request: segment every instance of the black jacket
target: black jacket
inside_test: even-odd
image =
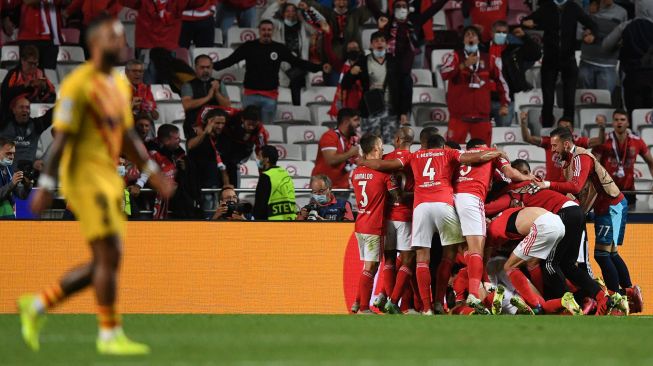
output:
[[[540,59],[542,54],[541,47],[527,35],[521,38],[522,44],[508,44],[501,55],[502,63],[502,73],[508,85],[511,98],[516,93],[532,89],[533,86],[526,80],[525,73],[536,61]],[[493,96],[493,100],[499,100],[498,94],[494,91]]]
[[[645,19],[635,19],[627,25],[622,34],[622,47],[620,53],[621,68],[625,73],[644,72],[649,72],[653,71],[653,21]]]
[[[522,20],[533,20],[537,29],[544,30],[543,45],[544,52],[543,61],[544,64],[557,63],[561,63],[575,59],[577,22],[590,29],[593,34],[597,35],[597,27],[594,21],[590,17],[581,7],[571,0],[561,7],[559,7],[550,0],[542,0],[537,10]]]

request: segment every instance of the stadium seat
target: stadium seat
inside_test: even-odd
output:
[[[127,7],[122,7],[118,15],[119,20],[124,23],[134,23],[138,14],[139,13],[135,10]]]
[[[575,96],[575,104],[578,108],[578,106],[608,106],[608,107],[612,105],[610,91],[606,90],[598,89],[577,89]]]
[[[642,126],[640,130],[640,136],[645,142],[649,142],[653,141],[653,126]]]
[[[241,178],[240,181],[240,188],[246,188],[255,189],[257,185],[258,181],[258,178]]]
[[[314,104],[330,105],[334,99],[336,88],[336,87],[324,86],[320,87],[312,87],[301,92],[301,104],[307,106]]]
[[[44,69],[45,74],[49,81],[55,85],[55,88],[59,83],[59,78],[57,74],[56,70],[48,69]],[[0,80],[4,79],[4,75],[2,79],[0,79]]]
[[[310,178],[294,178],[293,181],[295,189],[310,189]]]
[[[438,11],[433,17],[433,29],[438,30],[446,30],[446,20],[445,13],[442,11]]]
[[[50,109],[55,105],[52,103],[32,103],[30,106],[30,117],[35,118],[41,117],[42,116]]]
[[[384,144],[383,147],[383,154],[387,154],[394,151],[395,149],[393,145],[388,144]]]
[[[217,27],[215,28],[214,39],[214,45],[218,46],[219,47],[223,46],[223,37],[221,28]]]
[[[5,78],[8,73],[8,70],[6,69],[0,69],[0,83]],[[56,76],[56,71],[55,74]]]
[[[303,148],[303,160],[306,161],[315,161],[317,156],[317,153],[319,146],[318,144],[305,144],[301,147]]]
[[[237,67],[231,67],[218,71],[213,70],[213,78],[221,80],[224,84],[242,85],[244,78],[245,70],[241,68]]]
[[[612,114],[615,109],[611,108],[582,108],[579,110],[580,122],[580,126],[581,130],[584,130],[586,126],[597,123],[595,122],[597,115],[604,115],[606,119],[606,126],[609,126],[612,120]]]
[[[546,175],[546,163],[544,162],[529,162],[529,164],[531,168],[531,173],[534,175],[543,179]],[[515,159],[511,157],[511,161]]]
[[[525,110],[523,108],[522,111],[527,111],[527,118],[528,124],[531,129],[531,133],[534,135],[544,136],[545,135],[541,132],[542,128],[541,107],[526,107]],[[561,118],[564,112],[561,108],[554,107],[553,110],[554,120],[556,121]],[[519,120],[519,114],[516,119]]]
[[[299,161],[303,160],[302,157],[302,148],[300,145],[290,144],[271,144],[276,147],[279,154],[279,160],[290,160]]]
[[[242,28],[233,26],[228,30],[227,41],[227,47],[234,48],[238,47],[239,45],[248,41],[255,40],[258,36],[258,28]]]
[[[56,71],[59,80],[62,80],[78,66],[80,64],[58,64],[57,67]]]
[[[301,177],[306,178],[310,178],[314,165],[314,163],[306,161],[295,161],[279,160],[277,165],[286,169],[290,176],[294,178]]]
[[[80,33],[79,29],[71,28],[62,28],[61,30],[64,41],[64,44],[69,45],[79,45],[80,41]]]
[[[323,72],[321,71],[317,73],[313,73],[309,72],[307,75],[307,85],[312,86],[322,86],[324,85],[324,81]]]
[[[319,125],[335,126],[336,122],[336,119],[327,113],[331,107],[329,106],[318,106],[315,108],[311,109],[312,120],[314,124]]]
[[[430,70],[426,69],[412,69],[411,74],[413,81],[414,86],[418,86],[433,87],[433,75]]]
[[[510,160],[519,159],[523,159],[529,161],[545,162],[546,160],[545,150],[543,148],[531,145],[525,145],[521,144],[519,145],[504,145],[500,147],[505,153],[509,156]]]
[[[589,137],[589,138],[598,137],[600,129],[595,123],[594,125],[587,125],[585,131],[586,129],[586,133],[583,134]],[[614,131],[611,127],[606,127],[605,132],[606,136]]]
[[[649,180],[641,180],[635,179],[634,186],[635,186],[635,190],[640,191],[650,191],[653,185],[653,181]],[[643,202],[647,206],[645,206],[647,211],[653,208],[651,205],[651,201],[653,198],[650,194],[637,194],[636,197],[637,201]]]
[[[275,118],[274,123],[291,124],[312,124],[309,108],[303,106],[285,105],[278,105]]]
[[[265,129],[268,131],[269,135],[269,140],[267,140],[271,143],[278,143],[282,144],[285,143],[283,128],[284,127],[273,125],[264,125]]]
[[[160,102],[175,101],[179,101],[181,100],[180,96],[172,91],[168,85],[160,84],[151,84],[151,90],[154,97],[155,101]]]
[[[370,38],[373,33],[379,30],[375,28],[373,29],[363,29],[361,33],[362,46],[362,50],[367,50],[371,48],[371,42]]]
[[[241,90],[239,86],[235,85],[226,85],[225,88],[226,86],[227,93],[231,102],[235,102],[238,103],[242,102]]]
[[[520,127],[493,127],[492,132],[492,144],[511,144],[522,143],[523,141]]]
[[[160,114],[159,121],[163,123],[172,123],[178,121],[184,121],[185,117],[185,113],[183,107],[181,103],[164,103],[157,106]]]
[[[543,100],[542,89],[533,89],[533,90],[525,92],[516,93],[514,97],[515,101],[515,111],[518,112],[526,107],[535,106],[541,107]]]
[[[412,97],[413,106],[417,105],[421,105],[446,106],[446,94],[444,89],[440,89],[432,87],[414,87]]]
[[[415,120],[415,125],[420,126],[435,124],[448,123],[449,119],[449,112],[447,107],[439,106],[418,106],[413,107],[412,111],[414,120]]]
[[[192,49],[191,54],[193,64],[195,59],[198,55],[206,55],[210,57],[214,63],[227,57],[233,53],[233,49],[229,48],[211,47],[201,47]]]
[[[413,152],[414,152],[420,149],[421,147],[421,145],[419,144],[413,144],[412,146],[411,144],[410,151]]]
[[[534,88],[541,88],[541,66],[534,66],[525,71],[525,75],[526,81],[530,83],[533,87]]]
[[[1,47],[0,56],[0,64],[3,68],[8,69],[12,68],[18,63],[19,59],[19,47],[12,45],[5,45]]]
[[[279,87],[278,90],[279,93],[277,101],[278,105],[288,104],[292,104],[292,96],[291,92],[289,88],[281,87]]]
[[[449,57],[453,57],[454,49],[436,49],[431,52],[431,72],[440,74],[440,67],[445,64]]]
[[[244,163],[239,164],[239,170],[241,177],[245,178],[258,177],[259,175],[259,170],[257,165],[255,161],[251,160],[249,160]]]
[[[134,48],[135,48],[135,24],[133,23],[123,23],[126,40],[127,46]]]
[[[324,132],[328,131],[328,128],[323,126],[289,126],[286,130],[287,139],[288,144],[305,143],[309,144],[312,143],[317,143]]]
[[[651,109],[637,109],[632,112],[631,130],[635,131],[639,131],[641,127],[646,126],[653,124],[652,112]]]
[[[653,177],[650,172],[647,164],[645,163],[636,163],[634,167],[634,178],[637,180],[649,180],[649,181],[653,180]]]

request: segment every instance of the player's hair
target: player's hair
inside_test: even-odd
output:
[[[235,191],[237,196],[239,194],[236,192],[234,187],[230,185],[227,186],[223,186],[223,187],[220,191],[219,198],[220,200],[224,200],[222,198],[223,193],[227,190],[234,190],[234,193]]]
[[[561,121],[568,122],[573,126],[573,118],[572,118],[568,116],[563,116],[558,119],[557,123],[558,125]]]
[[[274,28],[274,24],[271,20],[267,19],[264,19],[259,22],[258,27],[260,27],[265,24],[269,24],[273,26]]]
[[[466,148],[469,149],[470,149],[481,146],[482,145],[486,145],[486,142],[483,140],[479,138],[471,138],[466,144]]]
[[[144,119],[150,121],[148,122],[153,122],[153,120],[150,114],[146,112],[141,112],[134,116],[134,121],[136,122]]]
[[[339,126],[346,120],[350,118],[355,117],[360,115],[360,112],[351,108],[343,108],[338,111],[337,118],[337,125]]]
[[[616,108],[612,115],[613,119],[614,117],[614,116],[618,114],[621,115],[625,115],[628,120],[628,112],[626,110],[619,108],[617,110]]]
[[[377,39],[383,38],[385,41],[386,37],[385,34],[383,32],[379,31],[376,31],[372,33],[370,37],[370,43],[371,43]]]
[[[441,135],[437,134],[434,135],[430,136],[429,136],[426,142],[426,146],[428,149],[439,148],[443,148],[445,145],[445,140]]]
[[[400,2],[398,1],[401,1],[407,4],[408,6],[409,1],[407,0],[396,0],[393,5],[393,9],[395,9],[397,4]]]
[[[268,158],[270,164],[275,165],[277,163],[279,156],[278,150],[274,146],[270,145],[264,145],[261,149],[261,156],[264,158]]]
[[[501,27],[508,27],[508,23],[504,20],[496,20],[492,25],[492,30],[496,30],[496,28]]]
[[[117,21],[117,18],[107,13],[102,13],[96,17],[91,21],[86,29],[86,40],[87,46],[90,46],[90,42],[94,37],[97,31],[103,24],[111,22],[112,23]]]
[[[461,150],[461,146],[457,142],[450,140],[449,140],[445,142],[445,146],[449,147],[449,148],[457,150]]]
[[[131,59],[126,63],[125,68],[127,70],[133,66],[144,66],[144,62],[142,60],[138,59]]]
[[[465,27],[462,32],[463,36],[468,32],[470,31],[476,34],[480,42],[481,38],[481,33],[479,29],[475,26],[471,25],[466,27]]]
[[[205,54],[199,54],[201,55],[196,56],[194,60],[194,64],[196,67],[200,60],[205,58],[212,62],[212,61],[211,57]]]
[[[243,110],[241,116],[242,120],[247,120],[260,121],[261,119],[261,112],[259,107],[255,105],[249,105]]]
[[[25,45],[20,48],[20,58],[21,60],[25,60],[29,58],[35,58],[38,60],[39,56],[39,52],[38,48],[33,45]]]
[[[15,146],[15,142],[12,140],[4,137],[0,137],[0,148],[5,147],[3,146],[9,145],[13,147]]]
[[[556,128],[550,132],[550,137],[552,138],[556,135],[560,140],[565,141],[573,141],[573,135],[571,131],[568,128],[564,127],[558,127]]]
[[[160,141],[166,138],[168,138],[174,133],[179,132],[179,128],[177,126],[170,124],[163,124],[158,128],[157,133],[157,139]]]
[[[425,127],[420,133],[420,142],[425,145],[429,137],[438,134],[438,129],[432,126],[428,126],[430,127]]]
[[[374,148],[379,140],[380,140],[380,137],[376,135],[372,134],[366,134],[361,138],[360,142],[360,146],[363,153],[363,154],[367,154],[371,153]]]
[[[530,165],[527,160],[521,159],[516,159],[511,162],[511,167],[515,169],[517,169],[519,166],[524,165],[528,168],[529,171],[531,171],[531,169]]]
[[[331,189],[332,187],[332,183],[330,178],[326,175],[322,174],[317,174],[319,175],[311,176],[310,181],[311,184],[314,180],[322,180],[324,183],[327,189]]]
[[[203,117],[202,122],[205,126],[207,124],[209,120],[215,117],[219,117],[221,116],[225,118],[225,121],[228,117],[228,113],[224,110],[220,108],[213,108],[206,112],[206,113]]]
[[[412,144],[414,140],[414,133],[413,129],[407,126],[402,126],[404,127],[399,128],[396,133],[396,137],[397,137],[401,140],[402,144]]]

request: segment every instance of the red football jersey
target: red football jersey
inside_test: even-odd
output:
[[[451,182],[455,169],[459,166],[461,151],[449,149],[429,149],[427,150],[419,150],[407,156],[397,158],[403,163],[404,167],[410,165],[412,170],[415,182],[414,193],[414,208],[424,202],[439,202],[446,203],[453,206],[453,190]]]
[[[312,172],[312,176],[323,174],[327,175],[332,181],[332,188],[345,189],[349,188],[349,174],[345,169],[347,162],[343,162],[334,167],[328,164],[323,156],[323,151],[332,150],[339,154],[342,154],[348,151],[352,146],[349,140],[344,137],[338,130],[329,130],[322,135],[319,141],[317,157],[316,158],[315,165]]]
[[[413,203],[411,199],[409,202],[395,202],[392,206],[388,214],[388,220],[402,222],[412,222],[412,217]],[[415,183],[412,170],[407,166],[401,171],[393,173],[397,187],[401,187],[403,192],[413,192]],[[403,156],[407,156],[412,153],[408,150],[394,150],[394,151],[383,156],[383,160],[390,160],[397,159]]]
[[[355,224],[355,231],[358,233],[378,235],[384,235],[385,222],[384,215],[386,206],[387,192],[397,188],[393,180],[391,175],[364,167],[359,167],[354,170],[352,177],[352,185],[353,185],[359,212]]]
[[[454,189],[455,193],[467,193],[472,194],[480,199],[484,202],[486,198],[495,169],[501,171],[504,166],[510,165],[510,162],[503,158],[498,158],[482,164],[473,166],[465,165],[461,165],[454,177]],[[466,151],[470,153],[485,151],[492,151],[492,148],[475,148]]]
[[[550,137],[544,135],[541,139],[541,147],[545,149],[546,167],[546,175],[545,179],[549,181],[564,181],[563,168],[564,163],[560,158],[557,153],[554,154],[551,150]],[[574,144],[584,148],[588,148],[589,144],[589,138],[585,137],[578,137],[574,136]]]
[[[511,233],[506,231],[509,217],[515,212],[520,211],[524,207],[516,207],[514,208],[510,208],[500,213],[487,227],[487,245],[499,247],[508,241],[515,240],[520,240],[524,238],[524,236],[520,234]]]
[[[609,173],[620,190],[634,190],[635,166],[637,155],[643,156],[649,151],[645,142],[638,136],[630,134],[623,143],[619,144],[614,134],[615,133],[611,133],[605,143],[595,148],[593,152],[602,165]],[[624,175],[621,178],[618,174],[620,162],[622,166]]]

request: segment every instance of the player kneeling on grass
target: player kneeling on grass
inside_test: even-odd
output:
[[[389,191],[393,200],[398,200],[399,192],[391,175],[370,169],[366,167],[358,167],[353,171],[352,180],[359,212],[355,224],[355,232],[358,243],[360,258],[364,263],[364,268],[361,274],[358,293],[359,307],[355,302],[352,306],[352,311],[364,314],[374,314],[369,308],[374,278],[378,268],[383,243],[382,239],[385,232],[384,212]],[[359,141],[364,159],[380,159],[383,154],[382,140],[378,137],[373,135],[366,135]]]
[[[527,303],[521,302],[519,297],[513,297],[513,304],[523,312],[532,313],[554,313],[565,308],[574,315],[582,315],[581,309],[574,299],[573,294],[567,291],[562,298],[546,301],[536,292],[524,274],[518,268],[530,261],[537,261],[546,259],[549,254],[563,238],[565,234],[565,227],[560,217],[542,208],[536,207],[515,207],[507,210],[495,217],[488,228],[488,236],[492,244],[496,246],[511,240],[521,240],[504,265],[504,269],[514,287]]]

